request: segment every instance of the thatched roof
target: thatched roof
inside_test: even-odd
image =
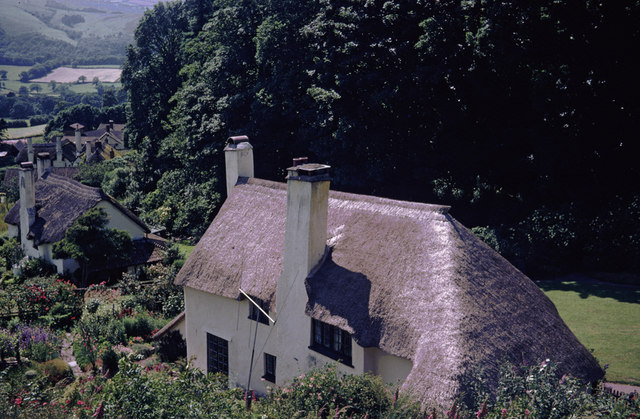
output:
[[[6,186],[11,186],[18,183],[20,168],[15,167],[11,167],[6,169],[4,178],[2,183]],[[72,178],[76,175],[78,171],[78,167],[51,167],[50,169],[52,174],[65,177]]]
[[[149,232],[148,228],[138,217],[100,189],[87,186],[68,178],[49,173],[35,182],[36,212],[35,222],[27,236],[33,240],[36,246],[43,243],[53,243],[62,239],[67,229],[82,215],[102,201],[108,201],[145,230]],[[18,200],[5,217],[5,223],[19,225],[19,216],[20,200]]]
[[[402,388],[414,393],[423,401],[446,405],[459,393],[462,377],[480,366],[494,375],[504,361],[533,363],[549,358],[558,364],[561,372],[589,380],[601,377],[602,371],[596,361],[565,325],[551,302],[533,282],[449,215],[446,207],[330,191],[327,240],[331,250],[319,268],[306,281],[308,299],[306,314],[350,332],[357,343],[365,347],[378,347],[386,352],[412,361],[413,367]],[[176,283],[230,298],[239,298],[238,288],[269,302],[274,311],[276,283],[281,272],[285,233],[286,184],[250,179],[236,187],[176,278]]]

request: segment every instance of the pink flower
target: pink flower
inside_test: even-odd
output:
[[[78,403],[76,404],[80,405],[84,405],[84,402],[80,400],[76,402]]]
[[[525,418],[528,418],[529,414],[530,416],[530,411],[527,409],[525,409],[524,415],[525,413]]]
[[[504,417],[506,417],[507,413],[508,413],[506,408],[503,408],[501,412],[501,416]]]

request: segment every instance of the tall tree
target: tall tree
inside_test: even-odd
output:
[[[53,253],[55,258],[73,258],[80,264],[81,274],[81,285],[86,287],[87,283],[89,270],[93,267],[106,267],[127,261],[133,249],[131,238],[127,232],[119,230],[107,228],[108,220],[106,212],[102,208],[94,207],[78,218],[70,228],[66,231],[63,239],[53,245]]]

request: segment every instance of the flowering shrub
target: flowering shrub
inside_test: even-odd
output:
[[[21,285],[15,285],[11,290],[19,311],[19,316],[22,321],[32,321],[37,319],[56,328],[67,327],[81,314],[81,305],[82,299],[75,286],[70,281],[54,277],[42,277],[30,280]]]
[[[0,357],[3,359],[7,357],[14,356],[17,358],[25,357],[38,362],[44,362],[56,358],[59,353],[59,342],[56,335],[49,328],[30,325],[18,325],[13,332],[5,329],[0,329]]]
[[[479,418],[487,417],[555,418],[592,416],[617,417],[637,417],[640,413],[640,405],[636,399],[617,399],[608,393],[600,391],[593,392],[577,379],[566,375],[560,376],[555,365],[547,359],[538,365],[518,367],[507,364],[502,366],[497,388],[492,394],[482,385],[483,379],[476,376],[467,386],[473,394],[468,394],[467,400],[472,400],[472,406],[478,406],[471,411]]]

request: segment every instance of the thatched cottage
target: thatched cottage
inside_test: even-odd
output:
[[[176,284],[184,285],[187,352],[200,369],[228,374],[231,385],[247,386],[253,347],[255,351],[250,387],[264,393],[267,385],[280,385],[313,367],[335,360],[341,372],[356,374],[371,372],[417,396],[421,401],[446,406],[462,391],[463,377],[479,366],[494,374],[504,361],[535,363],[550,357],[562,371],[589,381],[600,378],[603,372],[594,358],[565,325],[553,304],[531,280],[491,249],[449,214],[449,207],[329,191],[329,166],[298,162],[288,169],[287,184],[253,178],[253,150],[245,138],[231,138],[225,150],[228,196],[218,214],[176,277]]]
[[[55,259],[52,254],[52,245],[63,239],[66,231],[78,218],[92,208],[97,207],[104,209],[108,217],[107,228],[114,228],[128,232],[133,240],[134,251],[126,266],[111,266],[110,269],[134,269],[138,266],[159,261],[161,257],[164,241],[161,237],[149,236],[149,229],[138,217],[100,189],[84,185],[67,177],[51,173],[49,153],[41,153],[37,156],[38,164],[35,171],[32,162],[23,162],[19,171],[19,185],[20,199],[7,213],[5,220],[9,228],[9,236],[19,237],[25,255],[42,259],[56,266],[58,273],[73,272],[78,268],[77,261],[70,259]]]

